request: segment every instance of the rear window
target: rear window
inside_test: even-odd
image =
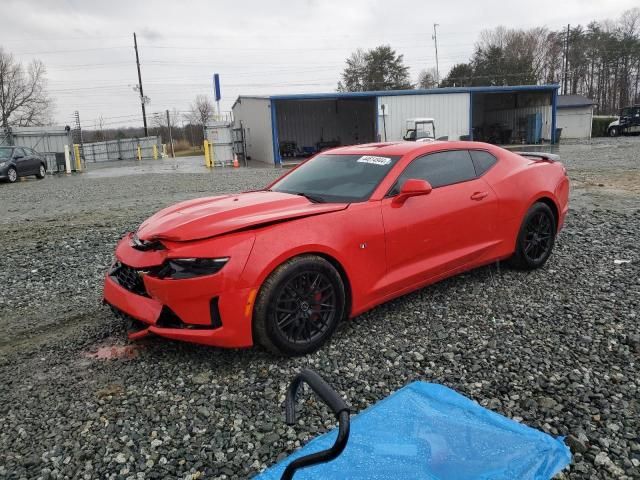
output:
[[[496,157],[489,153],[484,151],[479,151],[471,150],[470,152],[476,172],[477,176],[481,176],[494,165],[497,161]]]
[[[327,154],[317,156],[303,164],[272,186],[271,190],[285,193],[309,195],[322,202],[359,202],[367,200],[401,156],[351,155]]]
[[[419,157],[411,162],[400,176],[391,192],[392,195],[397,193],[405,181],[409,179],[422,179],[428,181],[434,189],[435,188],[470,180],[475,178],[476,174],[471,157],[467,150],[454,150],[450,151],[438,152]]]

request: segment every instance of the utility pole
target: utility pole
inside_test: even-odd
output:
[[[174,146],[172,136],[172,132],[170,118],[170,114],[168,109],[167,108],[166,113],[168,130],[169,138],[171,149],[171,153],[173,158],[177,158],[175,157]]]
[[[138,77],[138,88],[140,96],[144,128],[144,134],[146,138],[148,135],[147,121],[145,107],[146,98],[144,96],[142,83],[140,66],[138,50],[136,33],[134,31],[134,47],[136,56],[136,60]]]
[[[439,66],[438,57],[437,36],[437,32],[436,28],[439,24],[434,23],[433,26],[433,30],[434,32],[432,38],[434,40],[435,46],[435,50],[436,70],[436,86],[439,87]]]
[[[563,94],[567,94],[568,73],[568,69],[569,61],[568,63],[569,46],[570,24],[567,25],[567,30],[565,46],[564,59],[564,69],[563,90]]]

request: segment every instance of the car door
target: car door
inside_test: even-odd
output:
[[[16,170],[19,176],[28,175],[30,167],[29,165],[29,161],[23,149],[19,147],[14,148],[13,155],[13,161],[16,167]]]
[[[633,127],[637,127],[632,131],[636,132],[639,132],[640,130],[638,127],[640,127],[640,107],[634,107],[632,111],[632,118],[631,123]]]
[[[387,264],[387,276],[379,287],[389,293],[403,289],[454,270],[477,261],[485,252],[498,242],[496,230],[497,198],[490,186],[477,175],[470,153],[466,150],[452,150],[428,154],[414,159],[399,177],[391,192],[382,202],[382,211],[385,229]],[[393,197],[404,181],[411,178],[428,180],[433,189],[430,194],[408,198],[402,205],[393,204]]]
[[[21,147],[24,153],[25,173],[29,175],[37,173],[39,164],[38,166],[39,161],[32,150],[26,147]]]

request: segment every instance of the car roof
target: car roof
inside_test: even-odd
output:
[[[381,156],[382,155],[403,156],[407,154],[418,153],[425,153],[451,149],[477,149],[492,150],[496,147],[485,143],[468,141],[436,141],[429,142],[412,142],[408,141],[396,142],[386,142],[363,144],[341,147],[321,152],[327,154],[369,155]]]

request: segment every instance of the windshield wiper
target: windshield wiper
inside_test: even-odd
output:
[[[295,195],[303,196],[309,200],[314,203],[324,203],[326,202],[323,198],[303,192],[294,192]]]

